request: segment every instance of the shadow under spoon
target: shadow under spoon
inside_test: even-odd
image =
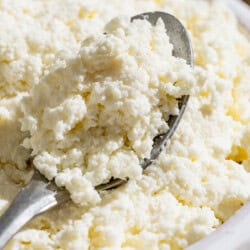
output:
[[[64,189],[57,187],[53,181],[49,181],[35,169],[33,176],[28,184],[24,187],[23,187],[5,213],[0,218],[0,249],[2,249],[15,234],[28,222],[35,216],[52,208],[69,200],[70,200],[70,194]],[[138,19],[144,19],[149,21],[154,26],[160,17],[163,20],[171,43],[173,44],[173,55],[176,57],[185,59],[188,64],[193,68],[193,55],[191,43],[186,30],[179,20],[172,15],[162,12],[151,12],[138,15],[131,18],[131,21]],[[178,99],[179,114],[175,116],[170,116],[167,122],[170,129],[166,133],[157,135],[154,140],[150,158],[142,160],[141,167],[145,169],[155,160],[166,145],[169,139],[175,131],[181,119],[186,108],[189,96],[185,95]],[[127,180],[115,179],[112,178],[108,183],[100,185],[95,188],[99,191],[106,190],[115,188],[127,182]]]

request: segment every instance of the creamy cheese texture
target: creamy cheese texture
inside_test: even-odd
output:
[[[209,234],[226,220],[250,198],[250,108],[250,44],[248,39],[242,34],[235,18],[222,1],[172,0],[82,0],[36,0],[1,0],[0,8],[0,213],[4,212],[18,191],[28,180],[31,174],[25,163],[33,150],[37,166],[49,179],[58,176],[58,185],[65,185],[71,193],[74,202],[66,203],[33,219],[8,243],[4,250],[35,249],[57,249],[132,250],[136,249],[161,250],[182,249]],[[171,57],[171,46],[160,22],[155,28],[144,22],[130,24],[127,17],[140,13],[155,10],[166,11],[180,19],[189,32],[194,47],[195,67],[194,72],[189,72],[188,67],[181,61]],[[177,112],[176,107],[170,96],[179,96],[192,85],[192,95],[187,109],[178,129],[159,159],[142,174],[136,164],[125,164],[138,162],[140,158],[148,154],[151,143],[147,140],[165,127],[162,116]],[[97,131],[97,124],[101,121],[106,130],[113,116],[106,110],[101,109],[114,107],[108,102],[119,103],[119,99],[133,101],[139,106],[134,110],[130,105],[115,108],[129,117],[123,121],[118,119],[113,122],[117,131]],[[131,174],[131,180],[125,185],[115,190],[97,195],[92,186],[108,179],[114,173],[120,176]],[[101,143],[102,137],[94,138],[96,132],[114,134],[112,139],[103,138],[104,153],[99,151],[100,144],[84,157],[84,148],[92,142],[85,140],[84,133],[90,133],[90,138]],[[136,140],[139,135],[131,132],[138,127],[144,142],[140,145]],[[171,100],[158,110],[156,101]],[[96,100],[97,95],[110,97],[103,100]],[[124,164],[124,169],[117,168],[117,162]],[[123,136],[129,132],[133,135],[119,137],[119,129]],[[123,90],[131,85],[135,91]],[[152,120],[145,125],[145,116]],[[163,108],[169,108],[164,115]],[[103,174],[98,177],[94,172]],[[155,60],[163,64],[154,64]],[[121,122],[127,125],[124,129]],[[140,114],[132,113],[140,110]]]
[[[95,186],[108,182],[111,177],[137,179],[142,177],[142,168],[139,163],[145,158],[150,158],[154,137],[168,130],[166,121],[170,115],[178,115],[178,104],[176,99],[190,92],[194,80],[191,67],[182,59],[172,56],[173,47],[170,43],[162,19],[154,27],[147,20],[136,20],[131,23],[130,18],[125,19],[114,19],[106,25],[105,33],[93,35],[83,41],[79,53],[73,58],[66,60],[64,64],[52,69],[32,90],[29,96],[23,99],[22,109],[25,115],[22,121],[22,130],[30,132],[30,137],[26,139],[23,144],[26,148],[31,149],[34,156],[34,163],[37,169],[49,179],[55,178],[56,185],[64,186],[70,191],[72,200],[83,205],[88,201],[94,203],[98,202],[98,192],[94,190]]]

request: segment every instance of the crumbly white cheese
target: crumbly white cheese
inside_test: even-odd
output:
[[[2,0],[0,4],[0,94],[1,98],[0,111],[0,159],[1,163],[0,178],[0,212],[4,211],[29,175],[18,162],[24,162],[23,153],[14,155],[5,147],[6,143],[14,148],[18,147],[24,135],[20,134],[18,121],[21,117],[19,111],[20,101],[18,96],[21,91],[30,95],[30,88],[39,82],[44,74],[66,66],[65,61],[76,57],[81,41],[92,34],[100,34],[105,24],[111,19],[122,14],[128,16],[147,11],[161,10],[176,15],[188,29],[193,43],[196,65],[194,75],[195,79],[194,92],[179,128],[167,148],[160,157],[143,175],[140,179],[132,180],[126,185],[116,190],[102,194],[100,203],[94,206],[80,207],[72,203],[65,204],[34,219],[13,238],[5,249],[9,250],[32,249],[93,249],[97,250],[138,249],[181,249],[204,237],[226,220],[242,205],[250,198],[250,129],[249,125],[250,119],[249,101],[250,47],[249,42],[240,32],[235,18],[221,1],[206,3],[202,1],[187,0],[91,0],[87,1],[69,0],[60,1]],[[57,163],[58,157],[48,157],[52,165]],[[93,159],[93,164],[104,160],[101,154],[98,159]],[[72,151],[70,159],[77,158],[78,152]],[[62,126],[60,131],[66,131],[68,127]],[[78,172],[73,174],[78,178]]]
[[[190,92],[193,80],[192,70],[183,59],[177,58],[172,55],[173,46],[169,41],[163,21],[161,19],[154,27],[147,20],[136,20],[132,22],[128,19],[115,19],[106,25],[105,34],[96,34],[83,41],[79,53],[73,58],[66,61],[65,65],[51,70],[32,90],[30,95],[23,100],[23,108],[22,131],[30,131],[30,137],[24,141],[24,146],[31,149],[34,156],[34,162],[37,169],[49,179],[55,178],[57,185],[64,186],[70,191],[73,201],[83,204],[98,201],[97,191],[94,191],[94,186],[107,182],[113,177],[123,179],[127,177],[131,179],[141,177],[142,169],[139,163],[145,158],[149,158],[155,136],[168,130],[166,120],[170,115],[178,114],[178,107],[176,99]]]

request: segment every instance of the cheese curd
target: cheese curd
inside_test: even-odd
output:
[[[0,212],[3,213],[17,192],[30,177],[29,169],[24,167],[30,151],[21,146],[25,137],[25,146],[33,148],[39,168],[50,178],[61,174],[57,184],[66,185],[75,201],[85,206],[70,202],[37,217],[25,226],[8,244],[4,250],[25,249],[93,249],[97,250],[138,249],[161,250],[182,249],[212,232],[250,199],[250,126],[250,97],[250,44],[248,39],[241,33],[235,17],[222,1],[170,0],[96,0],[82,1],[74,0],[36,1],[1,0],[0,5],[0,196]],[[139,50],[149,51],[146,57],[155,56],[161,61],[176,60],[166,54],[171,51],[171,45],[157,41],[149,44],[149,33],[154,38],[163,36],[168,40],[160,25],[154,28],[141,23],[144,32],[122,35],[121,30],[137,30],[140,24],[130,24],[126,21],[109,21],[121,15],[132,16],[139,13],[156,10],[166,11],[180,19],[189,32],[194,49],[195,69],[191,75],[177,73],[175,77],[194,80],[190,102],[178,129],[167,147],[156,161],[142,174],[137,172],[127,184],[115,190],[97,195],[92,186],[112,174],[123,176],[124,172],[117,172],[117,159],[122,159],[122,164],[132,160],[136,161],[148,153],[149,144],[141,144],[143,148],[137,146],[135,137],[131,139],[134,155],[126,155],[124,149],[128,141],[123,139],[103,142],[105,150],[113,150],[118,147],[117,157],[112,160],[107,152],[100,152],[85,165],[77,163],[83,163],[82,154],[83,137],[76,141],[78,131],[83,131],[84,116],[89,118],[91,93],[100,94],[104,92],[84,92],[87,88],[85,72],[94,72],[98,69],[105,69],[106,76],[101,72],[99,80],[94,80],[95,74],[88,77],[91,86],[106,87],[114,78],[122,83],[116,87],[125,87],[126,74],[113,75],[111,64],[119,59],[121,64],[115,64],[123,73],[127,70],[121,62],[125,55],[134,61],[137,68],[140,54],[129,53],[127,49],[136,37],[145,41]],[[156,65],[150,60],[141,67],[152,78],[152,71],[159,73],[161,65]],[[142,78],[147,84],[142,86],[138,83],[135,89],[144,96],[155,96],[139,88],[158,88]],[[155,131],[140,127],[151,138],[161,128],[159,123],[148,123]],[[101,176],[91,176],[91,171],[107,170],[107,165],[100,164],[110,161],[109,173]],[[153,113],[146,110],[157,106],[150,98],[149,106],[138,105],[138,109],[143,110],[150,117]],[[95,126],[99,118],[107,124],[108,120],[91,113],[94,120],[89,125]],[[111,52],[110,57],[98,46],[102,41]],[[113,88],[107,92],[112,99],[120,95]],[[173,96],[179,92],[172,88],[163,90]],[[171,107],[166,114],[176,111],[169,101],[164,108]],[[139,169],[134,164],[131,169],[127,168],[125,173],[131,173]],[[102,55],[98,60],[91,60],[97,55],[97,47]],[[31,135],[21,132],[20,119],[24,130],[28,129]],[[161,46],[167,49],[159,53],[155,51]],[[137,70],[136,79],[141,79],[141,71]],[[21,112],[20,106],[24,106],[25,117]],[[132,128],[138,119],[127,125]],[[96,100],[92,98],[91,105],[97,105]],[[54,150],[58,145],[62,146],[59,152]],[[170,72],[168,67],[164,67],[164,73]],[[159,83],[168,81],[160,77]],[[117,43],[108,43],[114,38]],[[100,63],[102,58],[106,58],[105,63]],[[186,65],[181,65],[181,69],[186,69]],[[117,127],[122,122],[117,120]],[[91,165],[93,169],[86,169]]]
[[[22,130],[30,132],[30,137],[24,141],[25,147],[32,149],[35,167],[49,179],[55,178],[56,185],[65,186],[70,191],[73,201],[83,204],[89,201],[97,203],[97,191],[94,191],[94,186],[107,182],[113,177],[123,179],[127,177],[131,179],[141,177],[142,171],[139,161],[150,157],[154,136],[168,130],[166,122],[170,114],[178,114],[177,98],[189,93],[192,86],[192,70],[183,59],[172,56],[173,47],[170,43],[162,19],[153,27],[147,20],[136,20],[131,23],[129,19],[116,19],[107,24],[104,34],[96,34],[84,40],[76,57],[66,61],[64,65],[52,70],[32,90],[30,96],[24,99],[23,111]]]

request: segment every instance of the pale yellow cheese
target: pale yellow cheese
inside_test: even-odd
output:
[[[124,179],[128,177],[132,179],[142,178],[142,169],[139,162],[145,158],[149,158],[155,136],[168,130],[166,120],[171,115],[178,114],[177,98],[190,93],[194,80],[191,67],[182,59],[172,56],[173,47],[169,41],[164,24],[161,20],[153,27],[148,21],[138,20],[131,23],[129,18],[113,20],[105,26],[105,34],[97,34],[88,38],[82,42],[80,52],[72,59],[65,62],[66,65],[51,71],[32,90],[30,96],[23,99],[22,108],[24,115],[22,122],[22,130],[30,132],[30,137],[24,140],[23,144],[27,149],[31,149],[36,168],[49,179],[54,179],[57,185],[66,187],[70,192],[73,201],[80,204],[95,203],[99,201],[97,191],[93,191],[95,186],[109,181],[111,177]]]

